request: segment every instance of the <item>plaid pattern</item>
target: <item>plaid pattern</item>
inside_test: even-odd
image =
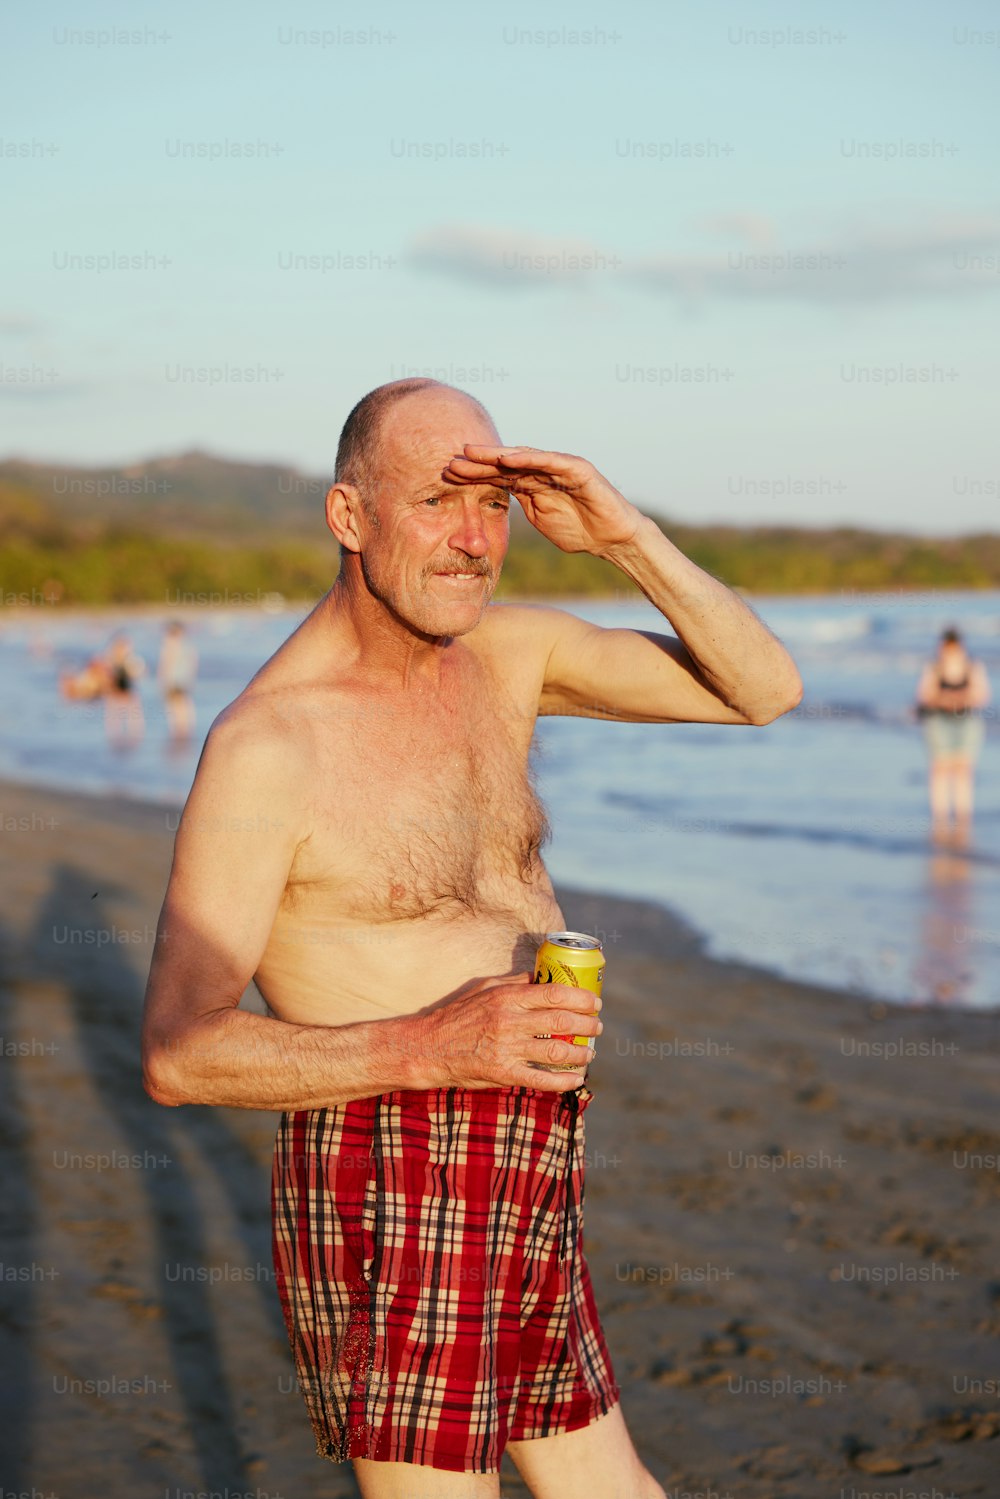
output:
[[[584,1133],[581,1115],[593,1095],[583,1087],[560,1095],[528,1089],[405,1091],[282,1116],[277,1135],[273,1179],[273,1222],[276,1277],[296,1367],[321,1456],[337,1461],[360,1458],[417,1463],[452,1471],[497,1472],[507,1442],[583,1428],[619,1401],[582,1248]]]

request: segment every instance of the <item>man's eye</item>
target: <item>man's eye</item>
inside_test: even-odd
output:
[[[440,502],[440,496],[433,496],[429,497],[425,500],[425,504],[430,505],[438,505]]]

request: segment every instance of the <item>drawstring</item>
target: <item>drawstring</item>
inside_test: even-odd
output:
[[[569,1112],[568,1133],[567,1177],[563,1220],[561,1234],[560,1261],[564,1261],[568,1256],[570,1225],[576,1221],[575,1169],[575,1134],[580,1105],[579,1092],[572,1091],[562,1094],[562,1102]]]
[[[371,1252],[371,1257],[363,1271],[365,1281],[377,1280],[376,1260],[380,1257],[380,1237],[382,1229],[384,1195],[386,1190],[386,1171],[384,1155],[386,1124],[383,1112],[386,1106],[387,1099],[385,1095],[375,1097],[372,1123],[370,1179],[374,1194]]]

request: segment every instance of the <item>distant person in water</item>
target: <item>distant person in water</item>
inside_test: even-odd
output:
[[[166,627],[158,664],[158,680],[163,693],[170,738],[175,744],[190,740],[194,730],[194,706],[192,694],[198,664],[197,651],[180,621],[171,621]]]
[[[119,632],[111,640],[104,658],[109,680],[104,695],[106,729],[109,741],[114,745],[124,745],[141,740],[145,728],[142,705],[138,690],[138,681],[145,671],[145,664],[135,652],[127,635]]]
[[[103,697],[108,688],[109,676],[107,665],[99,655],[89,660],[84,668],[77,672],[61,671],[59,679],[60,691],[63,697],[72,701],[91,701]]]
[[[919,683],[917,701],[930,756],[929,795],[934,837],[947,836],[952,830],[962,838],[968,835],[972,822],[974,769],[984,736],[984,726],[979,713],[990,701],[990,685],[983,665],[970,659],[958,630],[949,627],[942,634],[936,658],[925,667]]]

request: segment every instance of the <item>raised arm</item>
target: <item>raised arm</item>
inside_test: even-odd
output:
[[[177,834],[172,870],[159,922],[146,995],[142,1048],[144,1085],[152,1098],[165,1106],[196,1103],[269,1110],[299,1110],[410,1088],[530,1086],[549,1091],[577,1086],[583,1075],[539,1072],[530,1063],[587,1063],[591,1053],[568,1043],[535,1039],[536,1035],[598,1032],[592,996],[585,991],[527,984],[526,974],[422,1014],[334,1026],[302,1026],[237,1008],[263,956],[298,844],[308,833],[303,820],[312,770],[302,740],[279,728],[269,732],[225,717],[210,732]]]
[[[802,698],[802,683],[791,656],[746,603],[680,552],[652,521],[627,500],[583,458],[531,449],[466,446],[465,455],[452,458],[444,475],[454,483],[502,482],[517,496],[531,524],[563,551],[586,551],[611,563],[632,579],[673,627],[677,637],[590,625],[560,611],[550,611],[551,640],[540,711],[657,722],[692,721],[763,725],[794,708]]]

